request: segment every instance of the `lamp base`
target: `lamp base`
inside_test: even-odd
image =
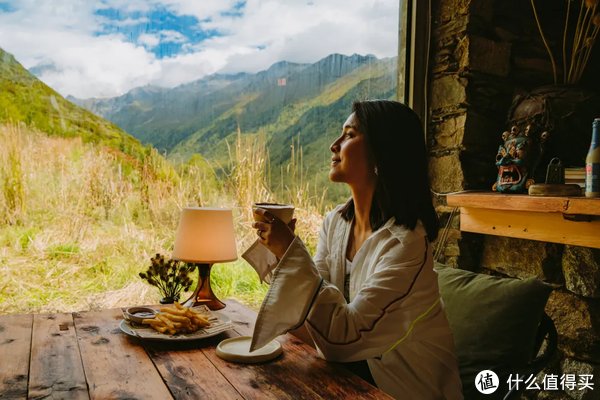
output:
[[[182,304],[187,307],[191,307],[201,305],[206,305],[211,310],[218,310],[224,308],[226,305],[216,297],[211,288],[210,281],[210,270],[213,264],[195,264],[199,274],[198,283],[196,288],[190,298]]]

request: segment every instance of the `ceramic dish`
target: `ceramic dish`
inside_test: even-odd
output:
[[[143,324],[143,319],[147,319],[154,318],[157,312],[158,311],[154,309],[149,307],[128,307],[123,313],[123,317],[127,320],[134,323],[139,324]]]
[[[120,322],[119,327],[125,334],[134,337],[147,340],[172,341],[186,341],[202,339],[214,336],[228,330],[233,329],[233,325],[228,317],[221,313],[213,311],[209,320],[212,325],[189,334],[181,334],[171,335],[158,332],[147,325],[139,325],[131,322],[125,319]]]
[[[221,358],[228,361],[242,363],[257,363],[269,361],[279,356],[282,352],[282,345],[276,340],[271,341],[265,346],[252,352],[249,351],[252,338],[249,336],[242,336],[224,340],[216,347],[216,354]]]

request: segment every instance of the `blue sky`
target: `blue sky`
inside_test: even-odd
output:
[[[14,11],[14,10],[13,6],[9,3],[0,1],[0,12],[7,12]]]
[[[64,95],[73,95],[80,98],[117,96],[139,86],[152,85],[171,87],[198,79],[213,73],[258,72],[279,61],[314,62],[332,53],[353,54],[373,54],[379,57],[395,56],[397,49],[397,37],[399,0],[117,0],[0,0],[0,47],[11,53],[27,68],[33,71],[45,82]]]
[[[127,40],[142,45],[154,53],[157,58],[171,57],[185,51],[190,45],[195,45],[207,39],[219,35],[218,30],[205,30],[201,28],[200,21],[193,15],[178,15],[160,4],[148,11],[124,11],[114,8],[96,9],[95,14],[103,18],[101,29],[96,32],[98,36],[117,33],[123,34]],[[238,12],[244,4],[240,3],[233,8],[231,13]],[[129,20],[131,22],[125,25],[118,24]]]

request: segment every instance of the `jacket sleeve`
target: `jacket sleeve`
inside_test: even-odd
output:
[[[330,280],[330,275],[328,261],[329,257],[328,244],[328,228],[332,217],[331,213],[326,216],[320,232],[316,254],[314,260],[300,239],[296,237],[278,264],[272,272],[269,289],[263,301],[255,324],[250,351],[261,348],[276,337],[298,327],[304,322],[312,304],[324,280]]]
[[[368,277],[352,301],[348,305],[341,292],[335,287],[327,283],[322,285],[307,318],[308,329],[316,345],[327,360],[343,362],[361,360],[380,356],[410,333],[411,327],[437,305],[439,297],[435,283],[431,282],[429,277],[435,276],[427,268],[431,269],[428,243],[425,237],[412,236],[409,242],[401,242],[395,238],[373,256],[378,257],[374,273]]]
[[[299,238],[295,239],[275,270],[272,284],[260,310],[255,327],[251,350],[260,348],[277,336],[297,327],[306,320],[309,331],[316,345],[327,360],[347,362],[380,356],[409,334],[415,323],[426,316],[439,303],[439,295],[431,263],[431,252],[425,235],[414,234],[405,236],[403,242],[393,237],[371,254],[372,259],[377,260],[374,271],[364,282],[351,303],[347,303],[339,289],[325,280],[320,272],[324,267],[318,267]]]
[[[326,215],[322,227],[320,231],[318,240],[316,253],[314,259],[314,264],[318,272],[322,278],[326,281],[330,281],[329,249],[329,229],[333,215],[334,211]]]

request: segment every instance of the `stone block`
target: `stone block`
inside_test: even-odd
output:
[[[559,348],[568,356],[579,360],[586,361],[597,362],[600,358],[600,300],[583,298],[565,290],[556,290],[551,294],[546,307],[546,312],[554,322],[559,336]]]
[[[513,96],[514,84],[507,78],[485,74],[477,71],[472,71],[469,76],[467,95],[470,110],[477,110],[477,112],[503,125],[507,116],[508,111],[511,105]]]
[[[570,398],[577,400],[590,400],[599,399],[598,390],[600,390],[600,364],[596,364],[585,362],[570,358],[565,358],[561,364],[562,373],[565,374],[575,375],[577,385],[573,388],[565,388],[565,392],[569,395]],[[586,387],[587,385],[583,384],[582,379],[589,379],[582,375],[591,375],[590,380],[592,389]]]
[[[544,400],[570,400],[570,398],[565,392],[561,390],[556,391],[552,390],[550,391],[546,390],[548,391],[542,391],[538,392],[536,397],[526,397],[527,399]],[[520,398],[523,399],[523,397]]]
[[[534,87],[552,82],[553,76],[551,63],[547,57],[543,58],[530,56],[525,56],[521,57],[513,57],[512,76],[514,76],[515,80],[528,83],[529,87]]]
[[[471,35],[468,41],[468,68],[473,71],[477,71],[492,75],[504,77],[509,76],[510,68],[511,44],[506,42],[500,42],[487,39],[479,36]]]
[[[458,257],[460,254],[460,250],[458,245],[455,241],[454,243],[450,243],[446,245],[443,251],[443,255],[446,257]]]
[[[457,19],[463,17],[465,20],[464,27],[466,27],[468,20],[464,17],[468,15],[469,10],[472,0],[443,0],[438,3],[433,5],[433,10],[439,10],[439,14],[435,15],[442,22],[446,23]]]
[[[443,147],[454,148],[460,147],[463,141],[466,118],[466,113],[461,115],[455,116],[446,119],[437,125],[433,127],[433,133],[437,146]]]
[[[479,0],[477,1],[472,1],[470,5],[469,14],[470,19],[473,20],[475,19],[482,24],[487,25],[493,23],[494,10],[495,0]]]
[[[522,393],[526,394],[528,399],[537,400],[570,400],[566,393],[561,389],[560,385],[557,385],[557,390],[544,390],[544,379],[547,379],[547,375],[555,375],[560,377],[561,373],[561,368],[560,364],[564,357],[564,355],[558,350],[542,370],[536,376],[536,382],[540,385],[540,390],[527,390]]]
[[[565,246],[562,259],[562,265],[566,288],[570,291],[585,297],[600,298],[600,250],[590,248],[575,246]]]
[[[449,75],[433,80],[431,88],[431,109],[447,108],[451,107],[455,108],[462,104],[466,103],[466,92],[464,80],[454,75]]]
[[[499,145],[504,142],[501,138],[502,133],[505,129],[505,124],[504,119],[507,113],[507,109],[503,109],[499,119],[497,114],[494,119],[470,109],[465,123],[463,144],[465,148],[471,151],[477,151],[484,152],[488,155],[495,167],[495,159]]]
[[[476,272],[481,272],[480,263],[483,246],[483,241],[484,235],[466,232],[461,232],[461,239],[459,242],[460,254],[457,261],[460,268]]]
[[[466,150],[461,156],[465,180],[465,190],[491,190],[493,184],[496,180],[497,174],[497,169],[488,155],[481,153],[474,153]]]
[[[453,192],[462,190],[463,186],[464,178],[458,152],[454,152],[450,154],[437,157],[430,157],[429,162],[429,171],[432,189],[436,192],[443,193]]]
[[[490,269],[512,277],[525,278],[533,276],[548,282],[562,284],[564,280],[562,276],[561,257],[562,245],[558,244],[535,241],[499,236],[486,235],[484,241],[484,245],[481,263],[484,268]]]

